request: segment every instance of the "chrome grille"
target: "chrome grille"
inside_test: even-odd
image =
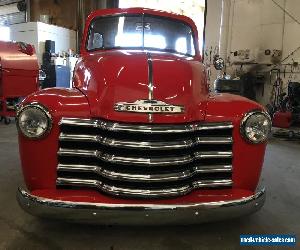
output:
[[[232,134],[233,125],[229,122],[219,123],[203,123],[180,125],[146,125],[119,123],[99,120],[64,118],[60,122],[60,130],[57,175],[57,187],[62,188],[92,188],[108,194],[136,198],[159,198],[185,195],[195,189],[220,188],[230,188],[232,184],[232,147],[233,143]]]

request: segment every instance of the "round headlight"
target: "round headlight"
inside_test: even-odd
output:
[[[28,138],[35,139],[40,138],[44,136],[51,130],[52,124],[52,119],[50,114],[46,108],[39,104],[30,104],[24,106],[18,111],[16,123],[19,130],[24,136]]]
[[[256,144],[265,142],[268,138],[271,130],[271,120],[270,116],[266,113],[262,111],[254,111],[244,115],[246,116],[242,119],[241,126],[241,131],[240,131],[244,138],[248,141]]]

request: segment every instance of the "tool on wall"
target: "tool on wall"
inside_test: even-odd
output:
[[[270,104],[267,105],[267,108],[270,115],[273,116],[273,115],[279,108],[282,101],[283,95],[283,81],[281,78],[281,73],[280,69],[272,69],[270,72],[270,84],[272,84],[272,75],[274,71],[276,74],[276,78],[272,88],[270,100]]]
[[[209,63],[211,66],[212,60],[212,46],[211,46],[209,54]]]
[[[204,54],[206,58],[205,63],[205,64],[209,66],[213,64],[214,58],[215,56],[219,54],[219,47],[217,46],[213,47],[212,45],[211,47],[205,50]]]

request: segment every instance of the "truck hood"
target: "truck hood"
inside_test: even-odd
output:
[[[81,58],[77,64],[74,76],[74,86],[81,90],[87,97],[89,102],[92,116],[109,120],[146,123],[150,122],[157,123],[179,123],[203,120],[205,115],[206,102],[208,95],[207,85],[203,65],[192,58],[168,53],[115,50],[109,51],[92,53]],[[143,113],[138,113],[133,110],[125,110],[125,112],[116,111],[116,104],[123,103],[127,103],[138,104],[150,99],[154,99],[160,104],[166,105],[167,109],[161,109],[156,113],[152,115],[152,120],[150,121],[149,114]],[[179,112],[173,113],[161,113],[172,110],[172,107]],[[182,107],[181,111],[178,107]]]

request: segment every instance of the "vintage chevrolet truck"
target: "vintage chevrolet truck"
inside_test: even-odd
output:
[[[109,224],[187,224],[226,219],[249,214],[258,210],[264,205],[265,189],[258,187],[268,137],[271,125],[270,117],[260,105],[243,97],[227,94],[214,94],[209,92],[206,73],[199,50],[197,28],[192,20],[185,16],[141,8],[125,9],[108,9],[95,11],[88,17],[82,41],[80,56],[75,69],[73,79],[73,89],[56,88],[46,89],[29,96],[23,101],[18,111],[16,123],[19,131],[19,149],[23,173],[27,188],[19,188],[17,198],[21,207],[30,214],[48,218],[59,218],[79,222]]]

